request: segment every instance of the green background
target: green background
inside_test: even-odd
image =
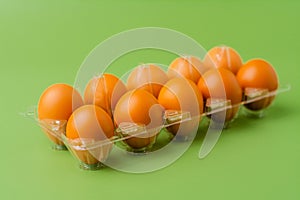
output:
[[[185,198],[202,199],[300,199],[300,129],[299,72],[300,26],[299,1],[225,1],[217,0],[191,1],[177,1],[157,0],[148,2],[135,0],[119,1],[74,0],[64,1],[56,0],[50,1],[26,0],[0,0],[0,88],[1,130],[0,199],[156,199],[181,199]],[[264,118],[258,119],[239,118],[233,123],[231,128],[224,131],[218,143],[209,156],[200,161],[197,157],[203,138],[200,134],[186,153],[173,164],[161,170],[145,174],[127,174],[107,168],[101,171],[83,171],[78,168],[76,160],[67,152],[52,151],[50,143],[39,128],[33,122],[22,117],[19,113],[26,110],[28,106],[37,104],[39,96],[46,87],[53,83],[62,82],[73,84],[77,70],[88,53],[99,43],[114,34],[129,29],[146,26],[156,26],[169,28],[182,32],[195,39],[207,49],[220,44],[224,44],[234,47],[242,56],[244,61],[256,57],[264,58],[273,64],[279,76],[281,84],[291,83],[292,87],[291,91],[278,96]],[[118,64],[130,68],[142,62],[170,62],[171,56],[152,52],[142,52],[131,55]],[[117,63],[115,70],[119,71]]]

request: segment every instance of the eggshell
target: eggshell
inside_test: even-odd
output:
[[[39,100],[38,107],[38,117],[40,120],[47,119],[64,120],[68,120],[74,110],[83,105],[83,101],[81,96],[78,91],[71,86],[70,86],[66,84],[53,84],[44,91]]]
[[[242,90],[234,74],[230,71],[224,68],[220,68],[218,69],[212,69],[206,72],[198,82],[198,87],[203,95],[206,101],[210,99],[230,100],[231,105],[235,107],[226,110],[225,123],[233,119],[238,111],[239,107],[239,104],[242,100]],[[213,116],[215,121],[224,121],[221,116],[222,114],[221,112],[218,118],[218,115]]]
[[[188,79],[182,78],[173,78],[168,81],[161,90],[160,95],[159,93],[158,99],[159,103],[167,110],[173,110],[183,112],[189,112],[194,119],[189,121],[168,127],[168,129],[172,134],[180,136],[188,136],[197,130],[200,120],[200,116],[203,112],[203,99],[202,95],[194,82]]]
[[[209,50],[204,59],[204,64],[207,66],[217,68],[225,68],[231,71],[235,74],[237,74],[238,71],[242,65],[242,59],[240,56],[237,51],[230,47],[226,46],[217,46],[219,47],[215,47]]]
[[[92,148],[78,148],[76,147],[85,144],[83,143],[88,143],[99,142],[108,140],[114,136],[114,126],[112,120],[108,114],[101,108],[97,106],[93,105],[84,105],[76,110],[71,116],[67,124],[66,131],[66,136],[68,139],[70,147],[77,157],[81,160],[87,164],[94,164],[98,162],[103,162],[107,157],[111,149],[113,144],[109,143],[104,145],[100,145]]]
[[[145,125],[147,130],[155,129],[161,127],[163,123],[163,115],[164,109],[159,104],[156,98],[150,93],[144,90],[137,89],[128,92],[121,97],[116,106],[114,114],[114,119],[117,125],[119,125],[123,122],[127,122],[134,123],[141,125]],[[152,133],[144,134],[131,138],[125,141],[128,145],[132,147],[137,149],[145,147],[153,142],[159,130]]]
[[[249,61],[244,65],[242,66],[237,75],[237,79],[246,97],[249,92],[253,94],[254,90],[261,90],[265,89],[269,92],[275,91],[278,87],[278,78],[276,73],[272,65],[266,61],[261,59],[254,59]],[[269,106],[273,100],[274,100],[275,96],[269,96],[271,97],[264,98],[258,101],[244,105],[249,109],[252,110],[260,110],[265,108]]]
[[[168,80],[168,78],[166,74],[160,67],[153,64],[142,64],[134,69],[130,74],[127,80],[127,86],[129,90],[138,89],[143,89],[149,92],[155,96],[156,97],[157,97],[159,93],[161,88]]]
[[[84,96],[84,97],[85,104],[93,104],[98,106],[105,110],[110,116],[111,116],[117,102],[121,96],[125,93],[126,93],[127,89],[123,82],[118,78],[114,75],[106,73],[102,75],[97,77],[92,78],[88,83],[85,89]]]
[[[60,83],[58,84],[54,84],[47,88],[42,94],[39,100],[38,107],[38,117],[43,130],[50,140],[59,146],[64,146],[63,142],[59,134],[65,134],[66,123],[69,118],[74,110],[83,105],[83,101],[81,96],[78,91],[71,86],[64,84]],[[58,129],[56,127],[59,129],[54,132],[52,129]]]
[[[203,75],[209,68],[209,67],[204,65],[201,60],[194,56],[182,56],[184,57],[179,57],[174,60],[170,65],[167,73],[169,78],[182,77],[192,80],[196,85],[202,74]]]

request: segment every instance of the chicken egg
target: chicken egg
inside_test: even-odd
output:
[[[224,68],[217,69],[212,69],[206,72],[201,78],[198,83],[198,87],[203,95],[206,102],[206,106],[213,106],[207,104],[210,102],[218,103],[226,100],[230,100],[230,103],[233,107],[224,111],[227,114],[223,114],[223,112],[213,115],[213,120],[219,122],[227,122],[233,119],[238,111],[239,107],[239,104],[242,100],[242,90],[234,74],[230,71]],[[225,104],[224,106],[229,106]],[[225,120],[223,119],[225,115]]]
[[[264,95],[268,92],[275,91],[278,87],[278,80],[277,75],[274,69],[271,64],[264,60],[260,59],[254,59],[249,61],[244,65],[241,68],[237,74],[237,79],[243,91],[245,100],[251,100],[251,98],[259,97],[259,95]],[[270,96],[254,102],[253,103],[245,104],[245,107],[251,110],[255,111],[260,110],[269,106],[273,100],[274,100],[275,96]]]
[[[139,89],[143,89],[149,92],[155,96],[156,97],[157,97],[162,86],[167,82],[168,78],[165,72],[159,67],[153,64],[142,64],[134,69],[129,75],[127,80],[127,84],[128,90]]]
[[[111,116],[117,102],[122,95],[127,91],[126,87],[122,81],[118,78],[115,76],[111,74],[106,73],[98,77],[95,77],[89,81],[85,89],[84,96],[85,105],[86,104],[93,104],[98,106],[105,110],[105,111]]]
[[[192,118],[191,120],[182,123],[178,123],[167,128],[167,130],[178,138],[183,138],[184,140],[189,139],[191,135],[197,131],[199,124],[200,116],[203,112],[203,99],[202,95],[194,82],[188,79],[182,78],[173,78],[168,81],[163,87],[158,97],[158,102],[167,110],[183,112],[188,112]]]
[[[114,118],[116,125],[121,126],[125,123],[130,123],[146,127],[147,133],[135,136],[125,140],[124,142],[134,150],[139,151],[140,148],[142,152],[144,148],[150,148],[155,141],[156,136],[159,131],[163,123],[163,115],[164,109],[159,104],[156,98],[150,93],[145,90],[135,89],[137,90],[132,90],[126,93],[121,97],[116,106],[114,113]]]
[[[69,118],[74,110],[83,105],[83,101],[81,96],[77,90],[70,86],[66,84],[58,83],[59,84],[54,84],[47,88],[42,94],[39,100],[38,105],[38,118],[42,123],[46,123],[46,126],[49,127],[60,125],[59,130],[61,133],[65,133],[65,128],[66,122]],[[52,132],[47,128],[42,128],[46,134],[55,144],[63,146],[63,142]]]
[[[111,117],[101,108],[97,106],[93,105],[84,105],[73,112],[67,124],[66,129],[66,136],[68,139],[69,145],[71,149],[74,153],[83,163],[91,165],[100,162],[104,162],[108,156],[111,150],[113,143],[109,141],[114,135],[114,126]],[[90,148],[85,148],[86,145],[102,141],[108,141],[105,145],[98,144],[98,146]],[[79,146],[84,148],[75,148]]]
[[[207,66],[217,68],[225,68],[231,71],[235,74],[237,74],[238,71],[242,65],[242,60],[240,56],[237,51],[236,52],[233,48],[226,46],[217,46],[219,47],[215,47],[209,50],[204,59],[204,64]]]
[[[169,78],[182,77],[192,80],[193,82],[197,84],[199,79],[200,79],[201,75],[205,73],[209,68],[203,64],[201,60],[194,56],[182,56],[184,57],[179,57],[174,60],[170,65],[168,69],[168,76]]]

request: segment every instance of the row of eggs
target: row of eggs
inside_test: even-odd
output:
[[[137,152],[151,147],[159,130],[155,129],[165,123],[164,118],[166,111],[187,112],[195,119],[189,121],[168,126],[167,130],[174,135],[186,136],[193,130],[198,128],[199,122],[202,114],[209,111],[217,103],[223,100],[234,106],[225,110],[223,115],[216,115],[211,119],[217,122],[228,122],[234,118],[238,110],[238,105],[244,100],[254,95],[259,91],[268,92],[275,91],[278,87],[278,80],[275,70],[267,61],[260,59],[254,59],[244,63],[238,53],[232,47],[222,46],[210,49],[203,61],[193,56],[182,56],[177,58],[170,64],[167,72],[154,64],[143,64],[137,67],[129,74],[126,85],[115,75],[106,73],[91,79],[86,86],[83,97],[76,89],[66,84],[54,84],[47,88],[40,97],[38,105],[38,120],[44,124],[53,120],[67,122],[60,128],[62,133],[69,142],[76,141],[75,143],[81,145],[86,141],[99,141],[112,140],[120,135],[119,128],[126,128],[134,123],[135,127],[143,127],[147,130],[155,130],[154,132],[148,131],[147,135],[129,136],[124,141],[128,148]],[[104,161],[107,157],[112,146],[112,142],[95,154],[88,151],[80,151],[70,148],[80,160],[87,164],[93,164]],[[249,110],[258,111],[263,109],[270,105],[275,96],[270,96],[245,105]],[[51,140],[58,145],[66,144],[54,135],[52,130],[43,128]]]

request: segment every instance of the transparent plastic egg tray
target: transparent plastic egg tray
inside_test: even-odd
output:
[[[195,137],[200,126],[194,131],[190,133],[178,134],[173,135],[167,131],[169,127],[186,124],[193,122],[199,125],[204,120],[212,130],[217,130],[220,134],[223,128],[229,127],[232,121],[224,122],[220,122],[213,120],[215,115],[225,114],[231,109],[236,108],[240,109],[239,115],[244,114],[250,117],[262,117],[266,109],[256,111],[252,111],[246,108],[257,104],[263,104],[266,99],[273,97],[280,93],[290,90],[290,85],[282,86],[275,91],[269,92],[263,89],[249,88],[245,90],[244,99],[241,103],[234,105],[231,104],[230,100],[214,99],[210,101],[206,101],[204,112],[199,116],[193,116],[188,112],[172,110],[164,110],[163,123],[161,126],[150,129],[143,125],[130,122],[123,122],[115,129],[115,133],[113,137],[106,140],[96,141],[92,139],[79,138],[77,139],[69,139],[65,136],[67,120],[61,120],[51,119],[43,120],[39,120],[37,116],[37,107],[30,108],[24,115],[34,120],[42,129],[53,143],[56,150],[69,150],[76,159],[82,169],[93,170],[99,169],[105,166],[109,166],[113,168],[120,169],[124,166],[125,170],[131,172],[135,169],[126,166],[133,160],[141,159],[140,163],[149,162],[151,158],[150,154],[163,149],[171,143],[176,147],[188,143],[185,147],[186,150]],[[137,141],[147,143],[141,148],[133,148],[129,143]],[[162,156],[161,160],[166,159],[162,153],[155,156]],[[156,142],[158,137],[161,137],[159,143]],[[165,151],[166,157],[169,151]],[[151,171],[151,169],[145,169],[145,171]],[[208,131],[206,137],[210,136]],[[211,149],[213,145],[207,148]],[[178,153],[177,157],[182,154]]]

